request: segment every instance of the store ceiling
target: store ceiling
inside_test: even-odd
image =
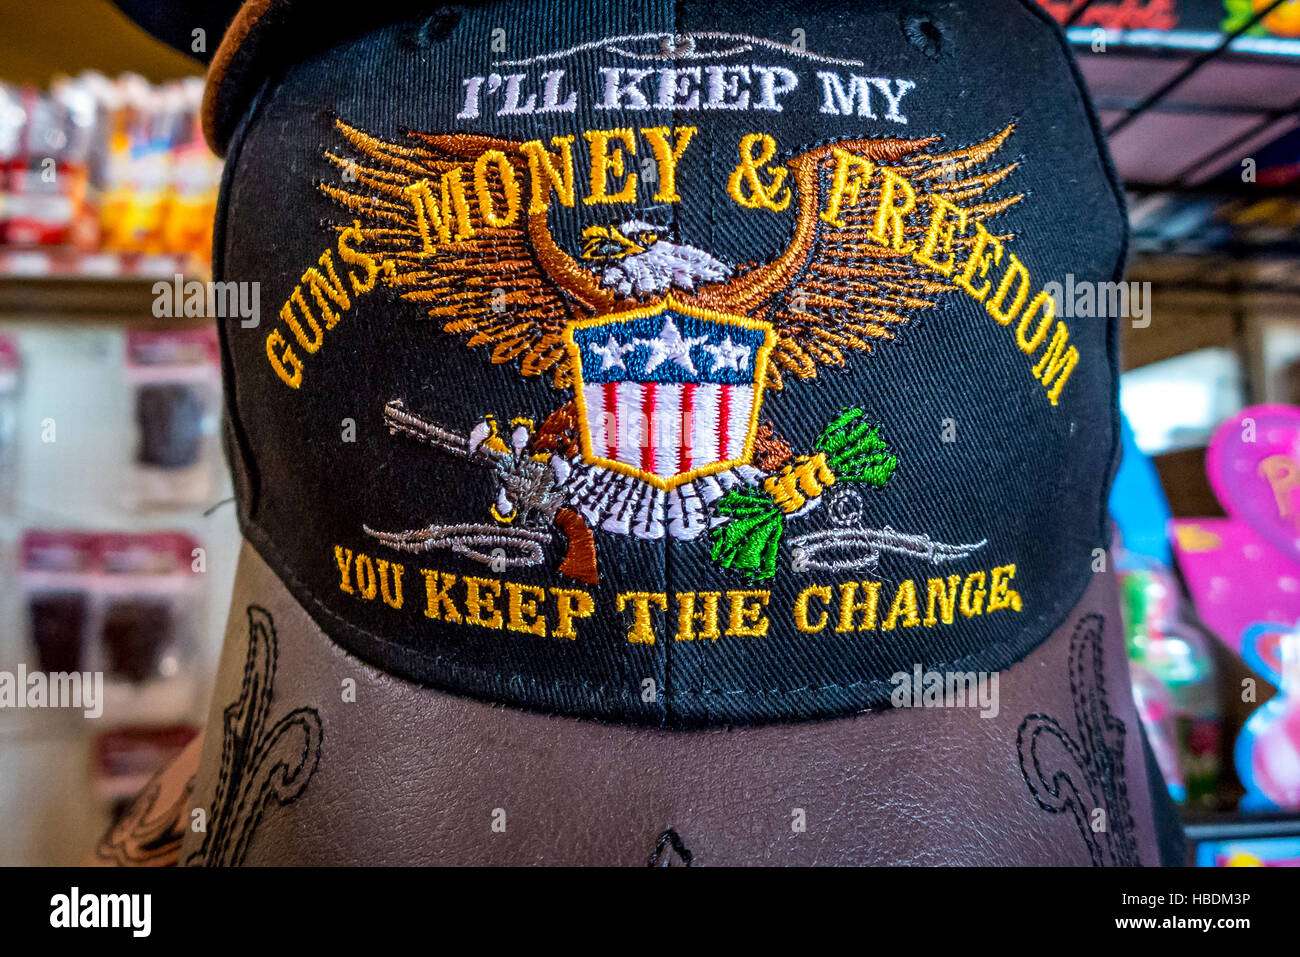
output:
[[[1232,56],[1211,60],[1150,106],[1145,101],[1187,68],[1189,58],[1127,53],[1096,54],[1080,51],[1079,64],[1094,98],[1103,127],[1109,131],[1123,124],[1109,139],[1118,170],[1127,183],[1146,188],[1198,186],[1225,172],[1241,170],[1241,161],[1300,124],[1300,64],[1288,59]],[[1142,110],[1129,121],[1130,111]]]
[[[1278,256],[1293,261],[1300,253],[1300,58],[1195,50],[1123,48],[1098,53],[1076,44],[1080,67],[1092,94],[1119,173],[1128,188],[1135,250],[1140,253],[1218,254],[1234,257]]]

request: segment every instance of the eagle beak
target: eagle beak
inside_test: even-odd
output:
[[[581,255],[583,259],[606,261],[614,260],[645,251],[642,247],[626,237],[615,227],[591,226],[583,230],[582,237],[583,243]]]

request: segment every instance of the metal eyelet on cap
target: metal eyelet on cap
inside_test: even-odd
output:
[[[418,46],[426,48],[446,40],[458,25],[462,16],[462,10],[455,6],[440,6],[420,27],[416,36],[416,42]]]
[[[934,17],[923,16],[905,16],[902,20],[902,30],[908,41],[923,52],[930,60],[938,60],[942,55],[947,44],[947,31],[943,24]]]

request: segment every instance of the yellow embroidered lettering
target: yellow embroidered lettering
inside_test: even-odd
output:
[[[328,274],[328,278],[316,267],[307,268],[299,282],[305,284],[312,293],[318,305],[326,329],[332,329],[338,322],[339,316],[330,306],[331,301],[344,311],[351,307],[351,301],[342,282],[335,271],[330,251],[326,250],[318,261],[318,265]]]
[[[355,270],[348,270],[349,281],[355,294],[360,295],[371,291],[375,284],[379,270],[375,257],[353,248],[348,242],[360,243],[363,239],[359,222],[354,221],[353,225],[341,231],[337,245],[340,257],[344,262],[361,267],[364,271],[365,279],[359,279]]]
[[[904,242],[904,217],[912,213],[916,208],[915,192],[909,182],[902,176],[888,167],[881,167],[882,180],[876,217],[869,233],[874,240],[902,252],[910,252],[916,247],[914,242]],[[902,202],[895,203],[896,194],[902,194]]]
[[[1051,404],[1056,405],[1063,388],[1079,358],[1078,350],[1072,345],[1066,348],[1068,340],[1068,330],[1064,322],[1058,322],[1053,339],[1039,361],[1033,368],[1033,373],[1042,383],[1045,388],[1049,387],[1048,396]]]
[[[417,229],[420,235],[422,252],[428,254],[435,251],[437,243],[445,244],[470,238],[474,234],[461,167],[455,167],[441,177],[439,197],[435,200],[429,181],[423,179],[409,185],[404,191],[415,213]],[[455,233],[451,230],[455,223]]]
[[[463,580],[466,587],[464,602],[465,606],[465,623],[498,630],[502,627],[502,612],[496,608],[494,602],[501,596],[501,583],[493,579],[465,576]]]
[[[552,145],[556,147],[556,153],[550,153],[538,139],[522,143],[521,150],[528,159],[531,187],[529,215],[545,214],[549,206],[552,189],[563,206],[573,207],[575,203],[574,167],[572,153],[574,136],[552,136]]]
[[[279,378],[292,388],[296,389],[301,386],[303,367],[290,345],[288,345],[279,331],[273,331],[267,336],[266,345],[267,357]]]
[[[844,208],[855,206],[874,170],[874,164],[865,158],[836,147],[831,150],[836,163],[826,207],[819,215],[822,220],[839,228],[847,228],[841,217]]]
[[[405,567],[399,563],[389,561],[382,559],[377,559],[379,587],[383,602],[393,608],[399,610],[403,607],[402,576]]]
[[[589,617],[594,612],[594,603],[590,595],[585,591],[552,587],[550,590],[556,601],[557,615],[557,622],[553,633],[555,637],[573,639],[577,637],[573,622],[577,619]]]
[[[373,600],[377,593],[377,580],[374,565],[370,556],[359,554],[355,557],[354,564],[357,590],[360,596],[368,600]]]
[[[704,592],[702,593],[678,593],[676,597],[678,604],[678,631],[675,641],[716,640],[720,637],[718,619],[718,612],[721,592]],[[702,609],[697,612],[695,607],[697,597]],[[701,626],[698,632],[694,629],[697,621]]]
[[[649,141],[655,158],[658,181],[658,189],[654,197],[656,202],[675,203],[681,201],[681,196],[677,193],[676,184],[677,164],[696,131],[697,127],[677,127],[670,131],[669,127],[652,127],[642,129],[642,133]],[[670,143],[669,139],[670,133],[675,136],[674,142]]]
[[[814,585],[806,588],[801,592],[796,600],[793,613],[795,625],[803,633],[816,633],[822,631],[826,626],[829,616],[828,611],[822,610],[816,624],[810,622],[808,616],[808,605],[813,598],[817,598],[829,605],[832,599],[833,593],[831,587]]]
[[[962,271],[953,281],[977,301],[982,302],[986,297],[991,287],[990,281],[977,288],[970,284],[977,272],[981,279],[987,276],[990,266],[1000,263],[1003,251],[1002,243],[987,230],[978,220],[975,224],[976,235],[971,254]]]
[[[981,571],[969,574],[963,583],[959,604],[960,610],[965,617],[970,618],[982,614],[985,595],[986,574]]]
[[[776,144],[774,138],[767,134],[748,134],[739,142],[740,162],[729,177],[727,187],[728,194],[742,207],[752,209],[763,208],[774,211],[782,211],[790,205],[791,191],[783,185],[789,171],[783,166],[767,166],[776,154]],[[768,183],[764,183],[760,172],[768,177]]]
[[[1000,324],[1006,325],[1019,313],[1025,302],[1029,291],[1030,279],[1027,269],[1015,254],[1010,254],[1008,268],[993,298],[986,303],[987,312]],[[1004,307],[1004,302],[1014,283],[1016,287],[1015,295],[1010,304]]]
[[[905,579],[900,584],[891,606],[889,613],[881,625],[881,630],[893,630],[898,623],[901,615],[903,627],[914,627],[921,623],[918,613],[916,588],[913,579]]]
[[[323,343],[324,333],[310,312],[302,293],[301,287],[295,287],[288,300],[282,306],[280,316],[303,348],[309,354],[314,354]],[[296,304],[314,334],[310,339],[294,315],[292,306]]]
[[[448,594],[451,587],[457,580],[455,575],[442,573],[439,587],[439,572],[425,569],[420,570],[425,580],[427,600],[424,615],[432,619],[440,619],[453,623],[461,623],[462,617],[457,607]]]
[[[1020,594],[1009,587],[1011,580],[1015,577],[1016,568],[1014,564],[996,567],[992,570],[990,587],[988,597],[988,612],[1009,608],[1019,612],[1022,608],[1022,600]]]
[[[341,575],[340,590],[349,594],[355,594],[351,585],[351,567],[353,555],[352,550],[335,545],[334,551],[335,558]]]
[[[509,630],[544,636],[546,632],[545,617],[538,612],[538,601],[545,601],[546,593],[542,587],[506,582],[506,587],[508,598],[508,619],[507,626]]]
[[[1055,300],[1044,290],[1037,294],[1026,309],[1016,329],[1017,344],[1024,353],[1031,354],[1041,345],[1054,318],[1055,312]],[[1026,334],[1032,320],[1040,313],[1041,317],[1031,337]]]
[[[767,633],[769,621],[763,609],[768,602],[770,595],[769,591],[729,591],[727,595],[730,603],[730,611],[727,632],[728,636],[751,637],[762,637]]]
[[[872,581],[870,582],[846,582],[841,584],[841,595],[839,620],[835,630],[839,633],[847,633],[855,630],[853,620],[856,614],[860,612],[864,615],[861,624],[856,627],[858,631],[874,630],[876,626],[877,607],[882,582]],[[860,584],[865,589],[866,597],[862,602],[854,603],[854,597]]]
[[[637,177],[635,173],[627,173],[623,186],[617,193],[609,194],[608,189],[610,176],[623,177],[625,173],[625,156],[635,155],[635,143],[633,131],[628,127],[610,130],[585,131],[583,135],[589,141],[591,162],[590,183],[590,194],[583,200],[587,204],[611,204],[636,202]]]
[[[627,635],[627,642],[635,644],[655,645],[655,636],[649,607],[652,602],[666,612],[667,601],[665,593],[632,592],[619,594],[616,599],[616,609],[623,612],[629,604],[633,608],[633,619]]]
[[[953,255],[941,261],[934,258],[939,251],[950,254],[954,235],[964,234],[967,228],[968,216],[967,211],[938,196],[931,196],[927,198],[934,208],[934,212],[921,247],[914,257],[917,262],[946,276],[951,276],[956,264]],[[956,216],[954,223],[948,216]]]
[[[961,580],[961,575],[950,575],[945,585],[944,579],[934,578],[927,580],[927,611],[924,622],[927,627],[936,625],[940,619],[945,624],[952,624]],[[936,604],[939,608],[939,619],[935,616]]]
[[[499,150],[489,149],[480,154],[474,163],[473,180],[481,216],[488,226],[501,228],[513,225],[518,220],[520,201],[520,191],[513,167],[508,157]],[[488,167],[494,163],[506,206],[505,213],[497,213],[488,178]]]

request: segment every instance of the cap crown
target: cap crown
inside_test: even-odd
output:
[[[1004,0],[946,5],[933,17],[902,3],[721,5],[701,2],[557,3],[492,3],[379,27],[291,64],[252,101],[233,137],[218,240],[220,280],[258,283],[267,306],[259,326],[225,321],[231,448],[245,533],[326,631],[345,648],[397,675],[456,691],[565,713],[659,723],[747,722],[848,713],[889,702],[891,675],[917,666],[998,669],[1020,658],[1056,628],[1086,586],[1106,537],[1104,503],[1116,444],[1114,322],[1089,316],[1061,293],[1117,280],[1124,253],[1124,209],[1088,104],[1059,31],[1033,4]]]

